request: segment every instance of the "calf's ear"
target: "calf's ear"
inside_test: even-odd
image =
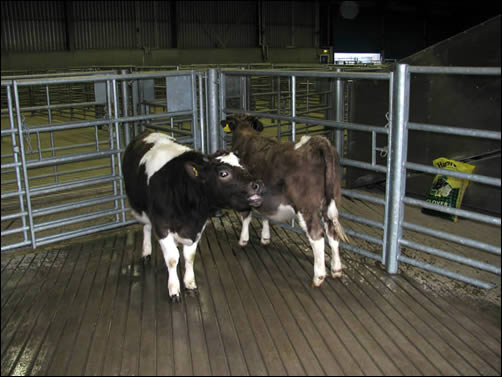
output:
[[[225,119],[227,120],[222,120],[220,123],[224,130],[224,131],[228,133],[233,131],[235,128],[235,121],[231,119]]]
[[[200,181],[204,181],[204,175],[203,166],[200,165],[194,162],[187,161],[184,165],[185,170],[189,177],[194,180]]]
[[[252,122],[253,127],[256,131],[261,132],[264,128],[263,124],[257,119],[255,117]]]

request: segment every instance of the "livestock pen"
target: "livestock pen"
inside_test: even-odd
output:
[[[500,303],[490,292],[500,292],[500,219],[496,214],[468,209],[449,209],[428,203],[406,192],[407,171],[419,172],[432,181],[432,174],[449,174],[500,190],[500,176],[444,172],[407,158],[410,131],[488,139],[500,143],[500,133],[475,126],[467,128],[420,123],[410,117],[410,97],[415,96],[412,76],[423,74],[448,75],[458,80],[475,75],[489,78],[500,86],[500,68],[421,67],[404,65],[379,69],[331,67],[327,69],[265,69],[201,68],[190,70],[103,70],[96,72],[72,72],[59,77],[44,74],[34,77],[2,77],[2,374],[150,374],[317,374],[431,375],[440,374],[500,375]],[[163,130],[193,148],[211,153],[230,146],[218,121],[233,113],[249,113],[262,119],[269,136],[294,141],[304,134],[324,134],[337,146],[345,173],[341,219],[351,242],[341,244],[344,275],[340,280],[328,279],[320,289],[311,288],[312,255],[307,240],[294,224],[271,226],[272,244],[263,248],[257,221],[252,222],[249,246],[243,249],[238,246],[240,219],[231,211],[211,219],[203,236],[195,264],[199,295],[182,294],[181,304],[169,304],[166,269],[156,244],[150,266],[141,262],[141,232],[129,212],[120,174],[121,155],[129,139],[143,128]],[[374,125],[352,122],[352,97],[358,81],[383,83],[386,93],[384,110]],[[383,175],[383,184],[352,188],[349,181],[351,168]],[[370,139],[368,158],[356,159],[349,152],[354,133],[366,133]],[[457,224],[423,214],[422,206],[461,216]]]

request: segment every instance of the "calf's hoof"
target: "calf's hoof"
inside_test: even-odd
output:
[[[191,297],[195,297],[198,296],[198,290],[197,288],[191,289],[193,288],[188,289],[188,287],[185,292],[185,294]]]
[[[239,244],[242,248],[243,248],[247,246],[248,242],[249,241],[241,241],[240,239]]]
[[[331,271],[332,277],[336,279],[337,278],[341,278],[343,275],[343,270],[339,269],[341,270],[333,271]]]
[[[320,287],[324,281],[325,280],[325,276],[320,276],[318,277],[314,277],[312,285],[314,287]]]
[[[144,266],[145,265],[150,264],[151,260],[151,255],[145,255],[147,256],[142,256],[142,261]]]
[[[261,244],[265,246],[269,245],[271,241],[270,238],[264,239],[262,237],[261,242]]]
[[[169,299],[171,303],[179,303],[181,302],[181,298],[179,294],[177,294],[170,296]]]

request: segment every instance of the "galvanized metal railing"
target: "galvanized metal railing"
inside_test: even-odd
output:
[[[229,69],[171,70],[129,73],[132,70],[71,73],[2,79],[2,251],[28,246],[32,247],[133,223],[128,215],[120,173],[121,152],[132,137],[143,128],[160,129],[204,152],[212,153],[227,146],[228,141],[218,122],[229,114],[246,113],[268,120],[267,128],[277,128],[275,136],[295,141],[303,133],[321,133],[330,136],[342,157],[341,164],[346,169],[358,168],[386,175],[385,195],[377,196],[353,189],[343,189],[343,196],[383,207],[383,216],[377,220],[341,210],[340,217],[373,231],[347,230],[349,236],[365,242],[365,247],[342,243],[342,248],[382,262],[389,273],[396,273],[401,262],[485,288],[492,288],[493,284],[403,255],[402,248],[409,248],[500,276],[500,246],[472,239],[465,235],[459,236],[408,221],[404,214],[405,206],[416,206],[461,216],[484,223],[500,226],[500,218],[463,209],[446,208],[405,195],[407,173],[442,174],[500,188],[500,178],[454,172],[408,161],[408,131],[465,136],[500,141],[501,132],[410,122],[411,74],[464,75],[494,76],[500,81],[500,68],[450,67],[418,67],[399,64],[390,72],[360,72],[337,70],[263,70],[252,67]],[[346,90],[348,81],[377,80],[388,84],[386,126],[354,123],[347,118]],[[499,258],[495,264],[425,245],[407,238],[408,231],[470,247]],[[344,157],[346,131],[357,131],[371,134],[371,158],[367,162]],[[385,163],[377,163],[376,135],[387,139]],[[91,130],[91,136],[58,145],[60,135],[69,135]],[[69,170],[62,167],[77,164]]]
[[[389,217],[386,221],[390,224],[390,230],[387,236],[388,253],[386,261],[388,273],[397,273],[399,261],[439,274],[446,276],[483,288],[494,288],[493,284],[443,268],[439,267],[402,255],[400,251],[401,247],[405,246],[469,266],[499,275],[501,274],[501,266],[485,263],[473,258],[463,257],[447,251],[408,240],[403,237],[403,229],[408,229],[475,248],[490,253],[501,256],[501,247],[463,237],[453,236],[448,233],[432,229],[404,221],[404,208],[405,204],[416,206],[471,219],[477,221],[495,225],[500,227],[501,222],[500,218],[461,209],[451,208],[412,198],[406,196],[406,175],[408,170],[449,176],[493,186],[500,187],[501,183],[500,177],[491,177],[475,174],[469,174],[412,163],[407,161],[408,131],[413,130],[453,135],[458,135],[497,140],[501,140],[501,133],[483,130],[458,128],[436,125],[421,124],[409,122],[410,74],[415,73],[462,75],[481,75],[500,76],[501,68],[453,67],[433,67],[411,66],[398,64],[395,73],[394,96],[396,100],[393,117],[392,128],[390,157],[392,162],[390,180],[391,189],[389,202],[390,206]]]
[[[341,158],[341,165],[347,168],[354,167],[386,174],[386,193],[384,198],[374,197],[358,191],[343,189],[344,196],[384,206],[384,219],[380,222],[349,213],[341,212],[340,217],[380,230],[383,234],[381,238],[348,229],[347,234],[379,246],[381,253],[342,243],[343,248],[382,262],[389,273],[397,273],[400,262],[408,264],[483,288],[493,288],[493,284],[402,255],[402,247],[410,248],[498,275],[501,271],[499,258],[498,264],[487,263],[408,240],[402,235],[405,229],[441,239],[451,241],[500,256],[500,247],[461,236],[453,236],[448,233],[405,221],[404,216],[405,205],[418,206],[465,217],[477,221],[500,226],[500,218],[461,209],[448,208],[406,196],[407,171],[411,170],[423,173],[447,175],[500,188],[500,177],[489,177],[477,174],[459,173],[407,161],[408,130],[413,130],[500,140],[500,132],[415,123],[409,122],[410,92],[410,73],[458,74],[471,75],[489,75],[500,76],[500,68],[444,67],[416,67],[400,64],[391,72],[334,72],[230,70],[209,70],[214,94],[220,89],[218,110],[215,109],[216,96],[210,106],[213,116],[209,123],[210,149],[215,150],[226,146],[226,138],[217,122],[228,114],[246,113],[265,119],[288,122],[291,126],[290,140],[296,140],[298,123],[307,127],[319,125],[336,130],[335,145],[343,157],[343,130],[354,130],[368,132],[372,134],[372,157],[370,162]],[[290,108],[288,113],[272,112],[249,108],[248,101],[242,101],[239,108],[227,107],[227,80],[234,77],[246,78],[253,77],[284,77],[290,79]],[[389,84],[388,115],[388,128],[344,121],[343,84],[348,80],[387,80]],[[308,77],[314,79],[328,79],[335,82],[331,104],[336,107],[336,111],[323,119],[298,116],[296,111],[298,98],[296,91],[298,77]],[[388,135],[387,162],[385,166],[376,163],[375,153],[378,149],[376,145],[376,134]],[[244,87],[243,91],[250,97],[249,87]],[[296,229],[293,222],[288,228]],[[278,90],[276,96],[284,95]]]
[[[357,124],[344,121],[344,110],[343,81],[356,79],[361,80],[384,80],[389,82],[389,87],[392,87],[392,74],[387,72],[343,72],[339,70],[335,72],[283,71],[232,70],[219,70],[219,78],[212,81],[213,85],[220,88],[218,116],[214,116],[215,120],[209,123],[210,141],[210,147],[214,150],[225,147],[227,141],[217,120],[225,118],[227,114],[245,113],[266,119],[288,122],[291,126],[290,140],[295,141],[297,137],[297,125],[302,124],[306,126],[306,132],[309,132],[309,127],[321,126],[335,131],[335,143],[340,155],[343,156],[343,130],[354,130],[389,135],[389,128],[363,124]],[[242,77],[284,77],[290,79],[290,107],[288,112],[281,114],[252,110],[244,105],[245,101],[241,102],[241,108],[227,108],[226,103],[226,81],[233,76]],[[301,117],[297,115],[297,78],[305,78],[321,80],[331,80],[334,85],[329,85],[331,96],[331,108],[327,108],[324,119],[309,117]],[[388,167],[377,164],[374,159],[371,163],[344,158],[341,158],[341,165],[348,167],[352,166],[382,173],[388,173]],[[384,221],[372,221],[360,216],[341,211],[340,216],[362,224],[374,227],[386,234],[387,226]],[[387,207],[386,199],[374,197],[358,191],[345,189],[341,191],[345,196],[375,203]],[[385,253],[380,253],[344,243],[341,245],[346,249],[385,263]],[[347,233],[352,236],[375,244],[380,251],[385,243],[385,236],[379,238],[353,230],[348,230]],[[392,98],[390,95],[389,106],[389,112],[392,112]],[[294,222],[288,228],[298,230]],[[217,78],[217,70],[211,73],[210,69],[210,74]],[[279,90],[276,95],[282,95]],[[331,115],[335,119],[328,119]]]
[[[52,75],[2,79],[2,95],[5,105],[2,109],[2,195],[2,252],[25,246],[37,247],[46,244],[135,223],[127,214],[126,198],[121,175],[122,153],[133,135],[145,128],[158,129],[175,134],[180,142],[192,145],[195,149],[204,149],[202,133],[199,123],[197,83],[198,73],[194,71],[175,71],[171,72],[136,73],[116,72]],[[88,95],[71,97],[62,95],[70,85],[74,93],[80,87],[86,91],[93,90],[93,101],[88,101]],[[67,117],[56,112],[63,110],[86,109],[82,117]],[[155,99],[153,87],[156,81],[163,84],[165,96]],[[20,95],[20,89],[29,89],[31,96]]]

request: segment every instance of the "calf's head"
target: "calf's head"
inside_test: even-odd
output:
[[[215,207],[222,208],[234,209],[238,211],[246,211],[253,207],[260,207],[263,201],[262,195],[264,188],[263,181],[254,179],[245,168],[240,165],[238,157],[233,152],[217,152],[216,154],[205,157],[203,163],[191,161],[185,163],[185,170],[192,179],[204,185]]]
[[[254,134],[257,132],[261,132],[264,128],[263,124],[255,117],[250,115],[244,114],[236,114],[227,117],[227,119],[221,121],[221,125],[226,133],[232,132],[235,136],[235,134]]]

